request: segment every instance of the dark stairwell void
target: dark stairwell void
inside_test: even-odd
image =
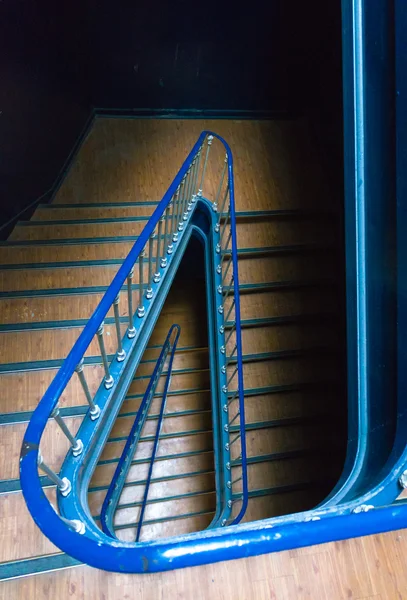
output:
[[[208,350],[208,325],[203,246],[196,238],[192,238],[180,265],[140,364],[104,450],[90,486],[88,498],[92,514],[98,516],[105,495],[139,406],[169,327],[175,323],[180,325],[181,333],[174,361],[170,389],[148,496],[148,502],[141,531],[140,541],[144,541],[202,530],[208,527],[213,518],[215,509],[215,475]],[[134,541],[136,533],[135,524],[138,520],[153,443],[150,438],[155,434],[164,381],[162,376],[146,422],[119,503],[115,518],[116,534],[119,539]]]
[[[344,384],[339,369],[343,353],[338,319],[340,303],[331,282],[316,289],[298,288],[271,292],[260,288],[242,291],[243,349],[248,458],[249,504],[244,520],[255,520],[297,512],[315,507],[329,494],[341,474],[346,444],[346,413]],[[154,467],[140,542],[206,529],[210,524],[216,509],[215,466],[208,344],[207,296],[203,245],[192,236],[143,357],[104,450],[89,489],[89,503],[93,516],[98,514],[141,400],[168,329],[174,322],[182,326],[157,456]],[[153,404],[130,469],[115,518],[116,532],[119,539],[133,542],[152,449],[151,437],[156,432],[159,403],[158,397]],[[278,310],[282,317],[300,312],[292,318],[255,322],[248,318],[247,303]],[[335,263],[336,253],[331,251],[314,273],[322,278]],[[256,270],[256,260],[248,258],[240,260],[242,281],[246,279],[248,270]],[[321,262],[317,256],[309,256],[308,264]],[[164,388],[162,376],[158,392]],[[280,269],[285,260],[279,257]],[[321,310],[326,302],[329,310]]]

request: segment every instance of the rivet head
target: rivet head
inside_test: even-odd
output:
[[[366,512],[367,512],[375,507],[372,505],[362,504],[354,508],[352,512],[355,514],[358,514]]]

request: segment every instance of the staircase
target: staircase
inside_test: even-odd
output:
[[[281,516],[282,523],[320,518],[324,511],[305,513],[324,501],[340,478],[346,449],[341,290],[337,287],[341,245],[335,212],[321,210],[318,205],[304,209],[235,210],[232,154],[224,139],[205,131],[198,139],[161,202],[56,203],[38,207],[31,220],[18,224],[7,242],[0,247],[3,286],[0,298],[2,351],[2,445],[9,460],[2,465],[1,497],[4,545],[0,575],[5,578],[71,566],[83,561],[108,570],[140,571],[161,569],[225,558],[222,540],[230,545],[237,523]],[[202,548],[215,534],[218,551],[190,559],[190,543]],[[165,337],[177,323],[177,342]],[[39,529],[35,526],[24,505],[22,492]],[[192,534],[185,542],[169,537]],[[17,465],[21,445],[21,483]]]

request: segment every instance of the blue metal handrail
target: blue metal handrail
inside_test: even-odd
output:
[[[83,357],[93,338],[97,333],[106,375],[103,385],[108,391],[113,385],[103,341],[103,325],[105,316],[113,305],[115,312],[118,343],[117,361],[124,360],[126,355],[120,336],[118,305],[119,292],[126,280],[130,291],[134,265],[139,262],[140,303],[137,314],[141,317],[145,314],[142,300],[143,280],[143,258],[145,250],[151,241],[158,225],[156,271],[154,282],[160,281],[159,268],[167,265],[167,257],[160,258],[160,244],[162,239],[167,240],[167,226],[173,229],[174,223],[179,222],[178,229],[182,233],[184,221],[188,221],[188,212],[192,209],[190,198],[199,173],[201,153],[206,138],[208,142],[197,197],[201,196],[210,145],[215,137],[222,143],[226,152],[231,248],[235,303],[237,385],[240,420],[239,424],[241,451],[239,459],[242,469],[242,491],[238,494],[242,503],[238,515],[229,520],[228,524],[237,523],[245,512],[248,501],[242,358],[236,228],[236,216],[234,194],[233,161],[231,150],[223,138],[209,131],[203,131],[199,137],[180,170],[126,258],[95,311],[34,412],[25,434],[20,457],[20,475],[23,494],[28,507],[38,526],[57,546],[75,556],[82,555],[83,542],[95,542],[95,550],[88,555],[89,563],[104,569],[121,571],[123,563],[117,556],[118,541],[94,535],[95,530],[85,528],[81,522],[58,516],[43,492],[38,472],[39,456],[39,444],[49,416],[59,417],[56,411],[58,401],[75,371],[82,377],[81,381],[90,406],[89,415],[91,420],[98,419],[101,408],[93,403],[82,372]],[[135,334],[131,298],[129,293],[129,325],[127,336],[131,339]],[[82,451],[78,440],[70,436],[73,456]],[[61,494],[70,492],[70,482],[59,479]],[[120,547],[126,548],[126,552],[134,548],[134,544],[120,543]],[[68,436],[67,429],[60,417],[58,422]],[[168,247],[168,254],[172,253],[172,243]],[[169,213],[172,204],[172,225]],[[151,273],[149,272],[149,286],[151,283]],[[150,290],[147,286],[146,299]],[[178,233],[173,238],[176,243]],[[193,195],[192,203],[197,199]],[[161,225],[165,228],[164,236]],[[149,265],[153,264],[150,256]]]
[[[137,450],[137,446],[149,409],[154,398],[157,385],[162,372],[167,355],[170,351],[170,357],[157,425],[144,496],[138,521],[136,541],[138,541],[141,529],[156,452],[158,444],[158,440],[169,388],[174,357],[181,330],[179,325],[174,324],[169,330],[136,416],[105,497],[102,507],[100,516],[103,531],[111,537],[115,537],[113,521],[114,515],[131,463],[132,458]]]

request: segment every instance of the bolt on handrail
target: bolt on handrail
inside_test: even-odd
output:
[[[43,469],[64,495],[72,493],[70,481],[63,479],[45,464],[39,452],[40,441],[49,417],[57,413],[59,399],[76,371],[89,406],[86,417],[97,426],[105,407],[97,404],[91,393],[82,367],[86,364],[86,352],[96,335],[99,346],[104,375],[101,385],[110,395],[114,391],[118,369],[111,368],[106,347],[104,333],[104,321],[108,311],[113,308],[115,319],[117,346],[113,361],[125,365],[127,361],[120,325],[119,295],[126,281],[127,288],[128,325],[126,335],[127,341],[137,342],[137,326],[134,319],[132,294],[135,263],[139,262],[139,299],[136,314],[141,319],[146,299],[151,302],[166,270],[168,259],[174,251],[174,245],[180,240],[197,198],[202,197],[210,149],[215,137],[222,143],[226,151],[225,167],[227,174],[227,184],[223,205],[229,197],[230,232],[227,243],[231,243],[234,288],[233,293],[233,304],[236,325],[235,342],[238,370],[236,375],[237,383],[241,437],[241,463],[246,467],[243,396],[243,382],[238,273],[237,266],[236,219],[234,199],[233,160],[229,146],[219,135],[205,130],[199,137],[175,178],[127,256],[102,299],[35,410],[25,433],[20,460],[20,476],[23,494],[29,510],[40,529],[61,549],[98,567],[110,570],[121,570],[123,554],[119,562],[112,562],[112,553],[106,553],[108,541],[100,547],[100,539],[87,530],[84,536],[80,524],[68,526],[65,517],[58,515],[44,494],[37,468]],[[73,455],[80,461],[83,450],[82,441],[71,435],[61,418],[58,422],[70,441]],[[232,523],[240,521],[247,505],[247,481],[246,468],[242,468],[243,491],[238,495],[242,503],[239,514],[228,521]],[[148,277],[146,290],[144,286],[143,260],[148,245]],[[121,545],[137,563],[138,555],[135,548],[123,541]],[[154,244],[156,239],[155,271],[153,276]],[[81,537],[80,543],[75,540],[79,533]],[[223,302],[218,309],[223,313]],[[204,155],[204,162],[201,170],[201,160]],[[220,373],[224,374],[225,363]],[[134,566],[129,571],[139,569]],[[231,503],[238,499],[233,497]]]

